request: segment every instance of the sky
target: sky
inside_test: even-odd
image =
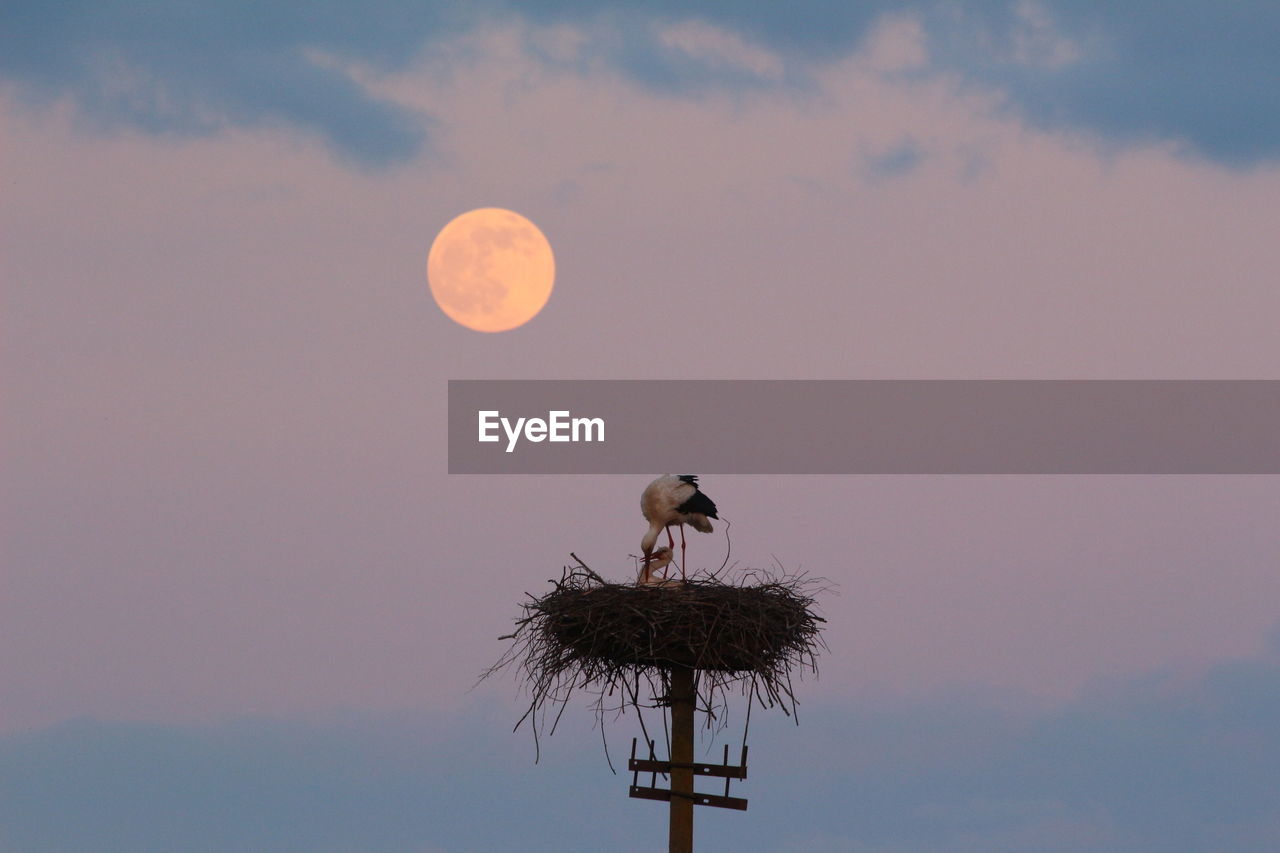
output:
[[[536,764],[516,679],[475,680],[499,655],[525,592],[542,593],[574,552],[606,577],[627,579],[645,526],[637,504],[644,476],[448,476],[445,432],[448,379],[1183,379],[1280,379],[1280,240],[1280,7],[1271,2],[1072,2],[530,3],[74,2],[0,5],[0,396],[0,639],[0,851],[313,851],[662,850],[663,807],[626,798],[627,777],[610,773],[586,698],[576,698]],[[776,713],[752,717],[748,812],[699,811],[699,844],[776,851],[1271,851],[1280,846],[1280,533],[1277,477],[747,477],[702,478],[732,528],[732,558],[740,568],[779,566],[828,578],[826,652],[801,686],[799,724]],[[485,335],[455,325],[432,303],[424,272],[432,237],[460,212],[489,205],[517,210],[537,224],[556,251],[557,285],[544,311],[519,330]],[[689,542],[692,561],[721,562],[724,529]],[[639,728],[628,718],[604,730],[616,761]],[[739,706],[720,741],[741,739]]]

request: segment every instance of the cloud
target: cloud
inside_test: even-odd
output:
[[[1023,851],[1134,853],[1229,849],[1237,853],[1272,851],[1280,844],[1280,647],[1255,657],[1224,662],[1195,677],[1153,673],[1104,685],[1063,708],[1039,710],[980,700],[976,694],[803,710],[799,728],[780,717],[759,716],[752,724],[752,776],[737,789],[752,802],[746,815],[707,816],[699,834],[710,847],[791,850],[851,850],[866,853],[993,853]],[[486,705],[459,715],[367,716],[325,725],[247,720],[214,726],[186,727],[82,721],[0,739],[0,850],[341,850],[584,849],[583,838],[620,851],[650,849],[661,837],[661,813],[625,797],[626,775],[610,776],[583,714],[569,714],[557,737],[543,743],[543,764],[532,765],[528,733],[507,731],[518,710]]]
[[[1014,0],[977,4],[957,4],[927,0],[852,4],[814,2],[797,5],[692,3],[658,7],[657,17],[699,22],[717,27],[785,60],[791,80],[817,65],[847,57],[866,46],[866,37],[888,14],[917,16],[930,46],[931,71],[958,73],[964,80],[1003,92],[1011,109],[1032,124],[1051,131],[1083,132],[1117,144],[1172,144],[1185,153],[1239,168],[1280,160],[1280,116],[1273,82],[1280,77],[1280,53],[1274,46],[1280,34],[1280,5],[1260,0],[1222,5],[1206,0],[1147,0],[1110,4],[1077,3],[1072,0]],[[631,41],[619,64],[637,78],[661,88],[674,89],[714,75],[709,70],[644,39]],[[759,75],[719,76],[723,84],[769,83],[770,77]],[[545,3],[566,17],[576,5]]]
[[[918,17],[928,40],[933,72],[948,72],[1005,94],[1009,108],[1036,126],[1055,131],[1085,132],[1118,144],[1165,144],[1233,167],[1248,167],[1280,158],[1280,116],[1272,84],[1280,75],[1280,6],[1264,0],[1215,5],[1211,0],[1138,0],[1114,5],[1053,0],[956,4],[930,0],[878,0],[866,3],[806,2],[797,4],[700,2],[632,4],[609,0],[592,3],[547,0],[469,5],[383,0],[360,4],[209,2],[183,0],[159,5],[117,0],[50,4],[13,0],[0,7],[0,75],[18,85],[28,101],[72,97],[84,115],[105,127],[125,125],[160,134],[208,135],[230,126],[285,126],[318,136],[341,156],[367,167],[401,163],[418,154],[428,140],[430,118],[370,92],[338,65],[317,60],[320,54],[386,71],[400,70],[425,50],[493,21],[521,20],[535,29],[574,30],[572,57],[541,57],[585,72],[606,64],[650,89],[674,95],[807,83],[816,68],[859,52],[886,15]]]
[[[524,19],[536,27],[573,25],[588,35],[581,47],[596,63],[612,67],[651,90],[674,95],[702,93],[710,89],[743,90],[806,84],[806,73],[817,63],[840,59],[858,49],[886,12],[914,4],[908,0],[876,0],[859,3],[802,2],[798,4],[693,2],[626,3],[618,0],[590,3],[545,0],[511,5]]]
[[[319,136],[340,156],[363,166],[379,167],[405,161],[425,144],[429,119],[370,93],[348,74],[316,57],[326,54],[389,70],[403,66],[428,38],[441,38],[457,25],[431,4],[384,2],[366,5],[292,3],[202,2],[183,0],[161,4],[143,4],[120,0],[47,4],[17,0],[0,6],[0,75],[15,83],[27,102],[48,102],[69,96],[89,122],[104,128],[128,126],[159,135],[206,136],[228,127],[288,126]]]
[[[246,719],[218,725],[185,727],[80,720],[35,733],[0,737],[0,851],[94,851],[98,853],[151,853],[157,851],[281,853],[428,853],[469,850],[553,851],[590,848],[581,841],[595,836],[612,849],[641,851],[650,847],[626,836],[642,837],[641,823],[653,813],[627,809],[625,781],[611,775],[598,756],[598,739],[589,736],[590,766],[549,757],[535,766],[526,732],[510,734],[511,718],[495,719],[472,708],[472,716],[384,715],[324,723]],[[593,815],[624,811],[624,819],[605,822]]]
[[[956,4],[926,0],[867,3],[740,4],[696,3],[657,7],[656,17],[712,25],[784,60],[791,80],[823,63],[847,57],[865,47],[868,34],[889,15],[914,15],[921,21],[931,50],[931,71],[957,73],[970,82],[1003,92],[1011,109],[1034,125],[1052,131],[1083,132],[1117,144],[1172,144],[1185,153],[1239,168],[1280,160],[1280,116],[1273,82],[1280,77],[1280,53],[1274,46],[1280,34],[1280,5],[1260,0],[1222,5],[1206,0],[1147,0],[1110,4],[1077,3],[1072,0],[1014,0],[977,4]],[[634,37],[618,64],[640,80],[668,90],[691,86],[690,80],[718,79],[714,72],[649,40]],[[718,75],[720,84],[770,83],[781,75]],[[577,5],[545,3],[565,16]]]
[[[1122,144],[1173,143],[1186,152],[1239,168],[1280,159],[1280,117],[1274,83],[1280,75],[1280,53],[1274,49],[1280,33],[1280,6],[1263,0],[1226,4],[1189,0],[1097,4],[1046,0],[958,6],[934,9],[928,29],[937,62],[1006,92],[1011,107],[1034,124],[1047,129],[1083,131]]]
[[[1258,658],[1224,662],[1195,678],[1169,673],[1152,673],[1099,687],[1066,707],[1043,712],[986,712],[969,697],[947,705],[941,699],[888,711],[858,710],[843,720],[827,717],[821,724],[844,734],[847,769],[835,770],[838,752],[827,752],[833,769],[814,781],[820,795],[797,818],[861,851],[1111,851],[1266,851],[1280,843],[1280,729],[1275,724],[1280,685],[1280,655],[1274,647]]]
[[[916,140],[908,136],[902,138],[883,150],[863,152],[863,160],[865,169],[872,178],[884,179],[904,176],[915,170],[924,160],[925,152]]]

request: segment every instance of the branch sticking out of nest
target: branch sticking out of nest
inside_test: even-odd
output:
[[[825,645],[820,635],[822,619],[813,612],[814,595],[827,589],[820,578],[756,571],[745,574],[737,583],[725,583],[714,576],[702,575],[680,584],[653,586],[608,583],[574,556],[577,565],[565,567],[553,590],[538,598],[528,593],[514,632],[499,639],[512,639],[512,645],[481,679],[514,665],[527,681],[533,700],[516,727],[530,718],[536,741],[547,710],[558,705],[557,721],[575,688],[587,689],[596,695],[595,710],[602,724],[608,697],[621,696],[615,711],[662,706],[669,690],[668,675],[671,666],[688,666],[698,671],[698,708],[707,714],[708,727],[725,704],[726,689],[738,686],[747,698],[794,715],[796,703],[791,679],[793,671],[817,673],[816,655]],[[654,698],[642,700],[642,692]]]

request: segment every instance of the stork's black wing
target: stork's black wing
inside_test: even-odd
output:
[[[688,514],[693,513],[698,513],[718,520],[717,508],[714,502],[697,488],[697,475],[680,475],[679,479],[684,483],[694,486],[695,490],[693,494],[676,508],[677,512]]]

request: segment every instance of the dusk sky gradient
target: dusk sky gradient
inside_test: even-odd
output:
[[[541,593],[574,551],[606,577],[628,578],[640,543],[642,477],[448,477],[447,379],[1280,378],[1280,5],[1268,2],[1072,2],[530,3],[76,2],[0,4],[0,400],[0,542],[0,851],[656,851],[666,838],[663,807],[626,798],[627,778],[609,773],[585,698],[575,702],[536,766],[515,680],[474,681],[499,655],[524,592]],[[1273,477],[716,477],[702,483],[732,524],[732,556],[741,568],[781,565],[828,577],[839,590],[822,601],[830,650],[801,688],[801,726],[776,714],[753,717],[749,812],[698,814],[705,849],[903,853],[1280,850],[1280,479]],[[557,286],[541,315],[513,332],[480,335],[451,323],[432,302],[423,273],[432,237],[459,212],[490,205],[516,210],[537,224],[555,249]],[[694,561],[720,564],[724,528],[689,541]],[[607,728],[616,761],[637,727],[623,720]]]

